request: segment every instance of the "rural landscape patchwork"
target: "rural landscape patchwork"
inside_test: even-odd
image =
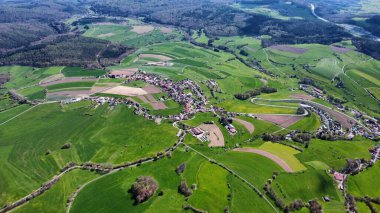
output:
[[[214,213],[246,212],[377,213],[380,209],[380,0],[56,0],[0,0],[0,212],[58,213],[113,212],[177,212]]]

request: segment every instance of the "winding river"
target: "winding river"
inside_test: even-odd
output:
[[[331,22],[328,20],[321,17],[315,12],[316,8],[316,7],[314,4],[310,3],[310,5],[311,13],[318,19],[327,23],[331,23],[343,28],[348,32],[353,35],[353,36],[362,38],[366,38],[377,41],[380,41],[380,38],[375,36],[371,33],[367,31],[363,28],[355,25],[345,24],[339,24]]]

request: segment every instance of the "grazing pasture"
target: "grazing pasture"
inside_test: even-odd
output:
[[[198,162],[204,160],[195,156],[195,154],[178,151],[174,153],[172,158],[165,158],[155,162],[141,165],[137,167],[120,171],[104,177],[90,184],[81,191],[73,204],[72,212],[92,212],[96,211],[109,212],[124,212],[127,208],[129,212],[158,211],[173,211],[177,212],[182,210],[182,205],[184,201],[184,196],[178,193],[178,187],[181,182],[181,177],[175,173],[175,169],[182,163],[187,161],[187,159],[192,159]],[[139,205],[135,205],[131,193],[128,192],[132,185],[139,176],[152,176],[158,183],[157,193],[147,201]],[[192,177],[197,174],[196,170],[190,173]],[[163,192],[161,196],[157,194],[162,191]]]
[[[239,123],[245,127],[251,135],[254,132],[255,128],[253,124],[247,121],[237,118],[233,118],[233,120]]]
[[[265,157],[272,160],[273,161],[277,164],[283,169],[287,172],[294,172],[292,168],[283,160],[275,155],[272,154],[268,152],[261,150],[249,148],[237,148],[233,150],[239,152],[241,152],[254,153]]]
[[[224,108],[228,111],[245,113],[260,114],[295,114],[296,110],[297,109],[291,108],[287,108],[271,106],[264,106],[255,104],[248,101],[233,100],[229,100],[223,102],[219,104],[219,106]]]
[[[105,72],[107,71],[97,69],[93,70],[89,69],[85,69],[80,67],[66,67],[60,72],[66,77],[92,77],[101,76],[107,73]]]
[[[280,172],[285,171],[281,167],[271,160],[267,158],[257,154],[252,153],[234,152],[226,152],[228,153],[221,154],[215,157],[215,160],[222,163],[229,168],[244,178],[252,184],[258,188],[261,188],[265,183],[268,178],[270,178],[275,171]]]
[[[73,82],[59,83],[51,85],[48,85],[46,88],[49,90],[58,90],[62,89],[77,88],[91,88],[95,83],[95,81],[79,81],[77,82]]]
[[[374,142],[362,138],[358,138],[353,141],[326,141],[314,139],[311,142],[308,148],[304,150],[305,151],[296,155],[296,156],[300,161],[305,162],[313,161],[317,160],[322,162],[329,166],[330,168],[339,169],[343,168],[346,164],[346,159],[354,159],[359,158],[370,159],[370,154],[368,149],[374,147]]]
[[[15,212],[22,213],[44,212],[49,211],[47,212],[65,213],[66,205],[67,201],[77,188],[83,184],[100,176],[94,172],[76,170],[73,171],[64,175],[56,185],[39,197],[29,202],[25,205],[15,210]]]
[[[4,84],[7,89],[15,89],[24,88],[30,86],[36,85],[42,80],[50,76],[57,74],[61,73],[59,72],[65,67],[55,67],[41,68],[37,68],[22,66],[3,66],[5,67],[0,67],[0,73],[10,73],[10,81]]]
[[[299,121],[287,127],[287,129],[293,130],[310,131],[312,132],[317,130],[320,127],[321,123],[320,119],[316,113],[312,113],[310,116],[304,117]]]
[[[347,186],[348,192],[354,196],[362,197],[367,196],[373,197],[378,197],[380,194],[380,187],[376,187],[380,185],[380,179],[378,178],[380,174],[380,164],[376,163],[373,167],[370,167],[366,170],[357,175],[348,177]]]
[[[145,46],[157,43],[166,42],[170,40],[175,41],[180,41],[183,37],[180,31],[175,29],[157,28],[151,25],[141,25],[141,23],[117,24],[108,24],[105,23],[101,24],[94,24],[90,25],[88,30],[84,34],[84,36],[102,39],[110,41],[116,43],[120,43],[128,46],[137,47],[145,47]]]
[[[17,93],[25,97],[29,100],[45,99],[45,88],[41,86],[31,86],[33,87],[29,87],[17,90]]]
[[[176,140],[176,131],[171,124],[164,122],[158,125],[153,121],[148,121],[141,117],[134,116],[132,110],[119,106],[110,111],[106,105],[94,109],[85,106],[79,108],[62,110],[59,104],[45,104],[36,107],[24,114],[1,126],[0,156],[0,176],[2,180],[0,190],[5,193],[0,194],[0,205],[16,200],[37,188],[69,162],[73,161],[78,163],[90,161],[94,162],[118,164],[149,156],[153,156],[158,152],[173,144]],[[60,148],[67,143],[72,144],[70,149],[64,150]],[[22,152],[23,157],[19,157]]]
[[[294,149],[284,145],[276,143],[267,142],[263,144],[257,149],[262,150],[268,152],[280,158],[286,162],[294,171],[301,171],[306,169],[305,167],[295,156],[300,153],[300,152]]]
[[[27,104],[23,104],[6,110],[0,112],[0,123],[2,123],[15,116],[16,116],[21,113],[29,109],[31,106]]]
[[[304,200],[302,201],[306,202],[310,200],[315,199],[322,203],[324,196],[328,196],[332,202],[340,202],[343,206],[343,200],[338,193],[335,183],[333,179],[326,171],[320,170],[316,170],[310,167],[308,169],[302,172],[296,173],[283,173],[279,174],[277,178],[273,181],[272,186],[278,196],[282,199],[288,204],[293,201],[297,199]]]
[[[189,201],[190,204],[197,208],[206,210],[210,212],[222,212],[229,204],[227,198],[229,191],[227,184],[227,177],[229,174],[227,171],[216,165],[206,162],[201,164],[197,173],[197,186],[198,188],[190,198]]]

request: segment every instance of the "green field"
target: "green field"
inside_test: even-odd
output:
[[[78,88],[88,88],[92,87],[95,83],[95,81],[83,81],[81,82],[71,82],[56,84],[47,86],[47,89],[50,90],[59,90],[63,89]]]
[[[272,123],[261,120],[256,119],[249,117],[239,117],[240,119],[245,120],[253,124],[255,129],[253,135],[258,136],[262,136],[262,134],[266,133],[270,133],[275,132],[281,129],[280,127]]]
[[[33,87],[24,88],[17,91],[20,94],[30,100],[43,99],[45,99],[45,88],[41,86],[31,86]]]
[[[66,77],[79,77],[83,76],[88,77],[93,77],[100,76],[106,74],[106,71],[97,69],[95,70],[86,69],[79,67],[66,67],[60,72]]]
[[[260,189],[265,183],[268,178],[270,178],[275,171],[282,172],[282,168],[274,162],[267,158],[253,153],[246,153],[236,152],[232,151],[234,152],[229,152],[224,154],[216,155],[215,160],[222,163],[229,168],[241,176],[246,179],[255,186]]]
[[[135,160],[145,156],[153,156],[158,152],[172,145],[176,140],[176,130],[168,123],[163,123],[158,126],[152,121],[148,121],[141,117],[133,116],[132,111],[120,106],[111,111],[105,106],[99,107],[95,110],[85,106],[60,109],[62,108],[57,104],[46,104],[37,107],[2,126],[0,133],[2,139],[0,143],[1,161],[0,177],[2,180],[0,186],[2,192],[0,205],[25,195],[35,189],[43,182],[52,177],[58,170],[71,161],[79,163],[89,161],[102,163],[106,162],[117,164]],[[60,148],[66,143],[72,143],[71,148],[66,150]],[[19,156],[21,152],[23,157]],[[46,154],[48,150],[50,154]]]
[[[339,98],[348,100],[347,105],[351,107],[357,107],[369,114],[379,116],[378,104],[364,88],[379,88],[379,76],[378,71],[380,64],[379,60],[372,60],[369,56],[353,51],[342,53],[336,52],[332,50],[331,46],[316,44],[311,44],[289,45],[293,47],[307,49],[307,52],[303,54],[296,54],[289,51],[280,51],[273,48],[261,48],[254,44],[254,42],[244,38],[234,37],[228,37],[215,41],[221,45],[227,46],[238,54],[243,47],[249,56],[241,56],[247,61],[251,60],[260,61],[260,65],[264,67],[268,70],[281,76],[292,75],[296,75],[300,78],[312,78],[316,84],[325,89],[329,94]],[[338,77],[344,82],[344,88],[339,88],[334,85],[338,82],[333,80],[334,77]],[[283,79],[278,81],[286,80],[288,83],[286,90],[294,86],[288,82],[292,79]],[[299,86],[293,85],[297,88]]]
[[[224,108],[228,111],[237,112],[247,113],[264,114],[295,114],[297,109],[291,108],[274,107],[259,105],[255,104],[248,101],[242,101],[238,100],[234,100],[226,101],[219,104],[219,106]]]
[[[24,105],[20,105],[0,112],[0,123],[4,122],[13,117],[18,115],[19,114],[27,110],[32,106],[25,104]]]
[[[294,149],[284,145],[276,143],[267,142],[260,146],[258,149],[271,153],[277,156],[283,160],[295,171],[301,171],[306,169],[304,165],[295,157],[295,155],[300,153],[300,152]]]
[[[4,85],[8,89],[17,89],[35,85],[45,78],[55,74],[58,74],[65,67],[56,67],[40,68],[36,68],[21,66],[6,66],[4,67],[0,67],[0,73],[6,73],[6,72],[10,73],[10,78],[11,80]]]
[[[351,49],[339,52],[330,45],[314,44],[300,44],[301,37],[288,47],[301,48],[306,51],[295,52],[290,49],[275,48],[276,36],[216,36],[213,31],[225,31],[225,35],[241,35],[246,29],[232,25],[225,28],[207,23],[198,29],[188,28],[194,19],[184,19],[174,25],[170,25],[174,16],[181,15],[174,7],[168,11],[161,11],[161,7],[166,8],[165,2],[158,8],[148,8],[147,16],[131,18],[136,5],[123,5],[127,10],[118,11],[115,7],[103,8],[95,2],[88,9],[88,15],[69,17],[72,8],[67,8],[66,22],[73,32],[82,32],[85,37],[103,40],[107,44],[107,51],[96,53],[96,63],[91,66],[80,65],[45,67],[17,66],[0,66],[1,77],[9,81],[0,86],[0,208],[29,194],[56,175],[70,162],[80,164],[88,162],[117,166],[165,153],[165,157],[120,170],[104,174],[78,169],[65,173],[58,182],[49,190],[18,208],[13,212],[66,212],[68,198],[82,186],[69,212],[198,212],[184,207],[189,205],[203,212],[275,212],[270,204],[276,203],[263,193],[265,184],[270,182],[275,194],[288,205],[298,199],[306,203],[315,198],[327,213],[345,212],[344,198],[328,169],[334,169],[338,171],[345,167],[348,159],[371,159],[370,149],[378,143],[357,135],[353,140],[324,141],[313,137],[308,145],[292,141],[266,142],[262,137],[264,133],[283,135],[295,130],[315,133],[321,125],[320,117],[314,112],[286,128],[258,119],[247,116],[237,117],[254,125],[254,132],[250,134],[245,126],[235,120],[231,122],[238,132],[231,136],[219,119],[229,112],[256,114],[278,114],[295,115],[301,101],[283,99],[295,99],[295,95],[308,94],[300,89],[300,82],[309,81],[311,85],[324,90],[324,97],[312,100],[329,107],[337,108],[326,100],[329,95],[343,101],[344,106],[363,112],[363,117],[380,117],[380,107],[376,98],[380,100],[380,61],[362,53],[354,47],[355,39],[333,43]],[[100,104],[87,100],[69,104],[45,101],[64,99],[68,97],[46,97],[46,93],[65,91],[88,90],[95,87],[107,88],[117,84],[140,88],[149,85],[143,81],[133,81],[126,84],[124,79],[96,78],[105,75],[108,71],[133,68],[178,82],[185,79],[190,79],[197,83],[208,100],[207,109],[216,106],[224,108],[225,112],[198,112],[188,120],[177,122],[164,118],[159,124],[140,116],[124,103],[126,96],[101,93],[92,95],[118,98],[116,105]],[[267,23],[290,23],[297,28],[297,24],[315,20],[308,7],[292,1],[259,1],[228,2],[224,5],[226,12],[245,13],[234,18],[266,17]],[[380,197],[380,164],[378,163],[355,175],[348,175],[347,192],[357,197]],[[189,134],[188,129],[211,121],[219,128],[225,141],[224,147],[212,147]],[[158,183],[158,189],[149,200],[140,204],[135,204],[129,189],[139,176],[151,176]],[[169,94],[162,92],[153,95],[155,99],[163,102],[168,109],[156,110],[136,97],[131,97],[152,115],[167,116],[181,113],[184,105],[173,100]],[[238,147],[262,150],[279,157],[295,171],[287,172],[273,160],[258,154],[235,151]],[[45,86],[40,82],[65,78],[82,77],[92,80],[62,83]],[[128,52],[111,66],[103,55],[112,55],[120,47]],[[259,89],[263,93],[243,101],[236,98],[239,94]],[[188,198],[181,194],[179,188],[183,180],[192,188],[192,194]],[[97,16],[97,9],[121,13],[126,17]],[[179,132],[186,132],[185,140],[172,153],[167,153],[179,139]],[[36,104],[28,105],[11,97],[13,91]],[[162,61],[156,56],[170,57],[167,64],[154,66],[146,63]],[[283,26],[274,24],[265,29],[268,33],[279,32]],[[361,1],[357,5],[358,11],[375,11]],[[358,213],[370,211],[363,202],[357,202]],[[265,94],[264,86],[275,88],[276,92]],[[187,165],[182,173],[175,172],[180,164]],[[159,24],[153,21],[163,16],[168,20]],[[324,203],[323,196],[328,196],[332,201]],[[375,0],[368,0],[368,5],[376,6]],[[303,213],[310,212],[307,207],[297,211]],[[153,54],[158,55],[145,58],[140,54]],[[184,123],[187,130],[178,132]],[[190,15],[204,16],[197,11]],[[185,87],[184,94],[193,92]],[[221,13],[219,19],[229,19]],[[199,1],[206,6],[211,2]],[[353,20],[363,20],[364,15]],[[379,211],[380,205],[373,204]],[[209,8],[212,15],[214,8]],[[288,210],[275,209],[279,212]]]
[[[308,148],[304,150],[304,152],[297,154],[296,157],[302,162],[316,161],[314,160],[320,161],[332,168],[339,169],[344,167],[348,158],[352,159],[361,158],[370,159],[370,154],[368,149],[374,146],[374,143],[371,141],[363,139],[357,139],[353,141],[332,141],[312,140]]]
[[[301,120],[294,124],[288,127],[287,129],[294,130],[308,131],[313,132],[317,130],[320,127],[321,123],[320,119],[317,114],[313,113],[309,117],[305,117]]]
[[[285,173],[281,174],[273,181],[272,186],[278,196],[282,199],[287,203],[289,203],[297,199],[304,200],[302,201],[306,202],[313,199],[317,199],[321,202],[323,202],[322,196],[328,196],[332,202],[336,201],[341,203],[343,207],[343,201],[340,196],[332,177],[328,175],[327,171],[320,170],[316,170],[309,167],[308,169],[302,172],[290,174]]]
[[[54,212],[59,213],[57,212],[63,213],[65,212],[67,200],[78,187],[94,178],[99,177],[99,175],[95,173],[87,171],[76,170],[67,174],[50,190],[45,193],[39,197],[33,200],[15,211],[16,212],[32,213],[35,212]]]
[[[353,176],[349,176],[347,184],[348,192],[353,195],[355,196],[362,197],[366,196],[373,197],[378,197],[380,193],[380,188],[376,187],[380,184],[379,176],[380,172],[380,164],[376,164],[372,167],[371,167],[357,175]]]
[[[128,209],[128,212],[156,211],[181,211],[184,197],[177,192],[177,190],[182,178],[175,173],[175,168],[183,162],[185,162],[189,154],[184,152],[175,152],[172,159],[166,158],[153,163],[151,163],[134,168],[124,170],[104,177],[92,183],[82,190],[76,199],[71,212],[92,212],[96,211],[109,212],[122,212]],[[163,191],[163,196],[158,196],[157,193],[148,201],[139,205],[133,205],[134,201],[132,199],[131,194],[127,192],[131,187],[136,178],[143,175],[146,176],[152,176],[158,183],[159,187],[157,192]],[[197,161],[202,160],[198,158]]]
[[[207,162],[202,164],[199,169],[197,175],[197,187],[200,187],[195,192],[189,199],[189,203],[197,208],[207,210],[211,212],[223,212],[228,205],[227,196],[229,194],[229,190],[227,186],[227,177],[229,173],[225,170],[218,166]]]
[[[158,28],[146,33],[140,34],[132,31],[133,26],[138,26],[142,23],[130,23],[128,24],[108,24],[100,25],[94,24],[89,26],[91,27],[84,33],[84,36],[108,40],[112,42],[119,43],[129,46],[136,47],[142,47],[153,44],[158,43],[178,40],[181,40],[182,36],[181,32],[175,29],[174,29],[169,33],[164,33]]]

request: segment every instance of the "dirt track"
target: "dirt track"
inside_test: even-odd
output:
[[[249,132],[250,133],[252,134],[254,132],[255,128],[253,124],[247,121],[240,119],[237,118],[233,118],[233,120],[243,125],[244,125],[244,126]]]
[[[277,156],[265,151],[257,149],[249,148],[237,148],[233,150],[239,152],[253,153],[258,154],[265,157],[270,159],[280,166],[281,167],[287,172],[294,172],[292,168],[283,160]]]

